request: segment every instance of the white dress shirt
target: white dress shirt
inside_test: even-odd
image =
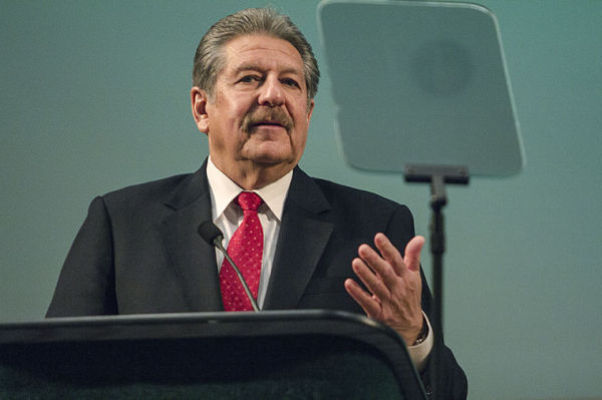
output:
[[[258,293],[257,303],[260,309],[263,308],[267,287],[271,273],[281,221],[284,204],[292,178],[292,170],[278,180],[260,189],[252,191],[259,195],[264,202],[258,209],[259,219],[263,229],[264,237],[264,242],[261,272]],[[244,190],[215,166],[209,157],[207,165],[207,176],[210,190],[213,222],[224,234],[224,247],[227,248],[230,239],[242,221],[244,212],[232,201]],[[222,253],[216,249],[216,259],[219,273],[224,258]]]

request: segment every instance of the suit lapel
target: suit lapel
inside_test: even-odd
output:
[[[304,173],[296,167],[285,204],[273,267],[263,309],[292,309],[296,307],[322,255],[333,230],[333,224],[326,220],[330,205],[317,185]]]
[[[206,162],[199,171],[184,180],[165,202],[166,206],[174,210],[163,222],[161,232],[171,263],[170,267],[179,278],[182,296],[190,311],[212,311],[221,310],[222,306],[217,275],[217,268],[214,249],[201,238],[197,231],[198,226],[203,222],[211,219],[211,203],[206,174]]]

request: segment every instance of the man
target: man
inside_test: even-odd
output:
[[[425,371],[433,335],[427,318],[430,296],[418,262],[424,239],[415,236],[410,210],[379,196],[306,176],[297,166],[304,150],[320,74],[309,43],[289,18],[268,9],[249,9],[221,19],[203,36],[195,55],[191,101],[193,117],[199,130],[207,135],[210,155],[198,172],[131,187],[96,198],[66,260],[47,317],[61,316],[206,311],[251,309],[231,265],[196,233],[198,225],[211,219],[224,232],[229,252],[241,268],[252,294],[261,309],[319,308],[361,312],[394,328],[404,340],[419,371]],[[439,380],[440,389],[451,398],[466,397],[466,378],[447,348],[444,353],[445,374]],[[349,277],[354,272],[363,285]],[[428,373],[422,375],[428,385]]]

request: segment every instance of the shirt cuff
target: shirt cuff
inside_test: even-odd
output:
[[[428,327],[428,331],[427,336],[423,342],[419,344],[412,346],[407,347],[410,358],[414,364],[418,372],[422,372],[433,347],[434,341],[434,336],[433,332],[432,327],[428,318],[423,311],[423,316],[426,322]]]

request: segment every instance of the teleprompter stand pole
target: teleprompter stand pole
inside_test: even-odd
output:
[[[430,379],[432,390],[432,399],[439,399],[437,384],[438,380],[441,375],[441,356],[443,348],[443,256],[445,249],[445,239],[444,218],[442,210],[447,203],[447,197],[444,184],[461,184],[466,185],[470,182],[467,167],[456,166],[413,165],[409,164],[405,166],[404,175],[406,182],[413,182],[430,183],[431,191],[430,206],[432,210],[430,229],[430,246],[432,257],[433,305],[431,316],[431,323],[433,327],[434,343],[430,366]]]

